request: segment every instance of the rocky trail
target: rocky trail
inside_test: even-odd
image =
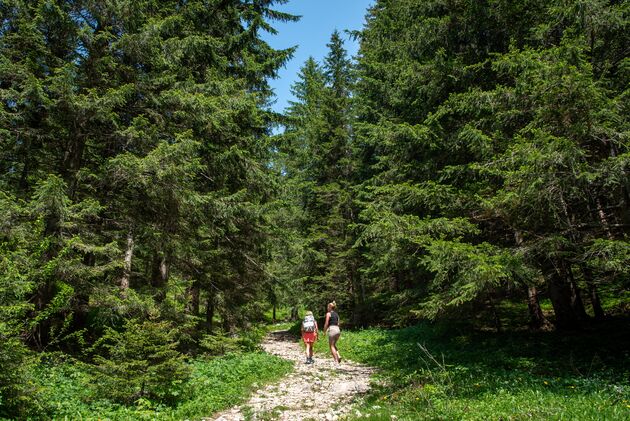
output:
[[[270,420],[287,421],[312,420],[336,420],[351,411],[351,404],[354,399],[368,390],[372,368],[343,360],[339,365],[328,355],[315,355],[315,364],[305,364],[303,345],[296,342],[295,337],[290,335],[285,331],[278,331],[270,334],[262,344],[265,352],[293,361],[296,369],[278,382],[256,390],[247,402],[216,415],[212,419],[216,421]]]

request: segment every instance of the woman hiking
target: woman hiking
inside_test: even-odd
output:
[[[305,344],[306,364],[313,364],[313,349],[314,343],[317,339],[318,335],[318,326],[316,321],[311,311],[307,311],[304,319],[302,323],[301,328],[302,338]]]
[[[339,363],[341,362],[341,358],[337,349],[336,344],[340,336],[339,317],[335,310],[337,306],[336,305],[335,301],[328,304],[327,309],[326,317],[324,327],[324,332],[328,334],[329,344],[330,350],[333,357],[336,362]]]

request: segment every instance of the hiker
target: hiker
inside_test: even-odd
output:
[[[329,303],[327,307],[327,312],[324,327],[324,332],[328,334],[329,344],[330,350],[333,357],[336,362],[339,363],[341,362],[341,358],[338,350],[336,344],[340,336],[339,317],[335,310],[336,310],[336,304],[334,300],[333,302]]]
[[[304,342],[306,347],[305,351],[306,355],[306,364],[313,364],[313,349],[314,343],[317,339],[318,335],[318,326],[316,321],[311,311],[307,311],[301,327],[302,338]]]

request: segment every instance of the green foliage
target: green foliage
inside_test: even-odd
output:
[[[3,322],[0,326],[0,363],[2,367],[2,372],[0,375],[0,418],[4,417],[23,416],[29,413],[34,405],[34,392],[32,388],[32,378],[34,367],[33,361],[34,357],[30,351],[26,348],[20,339],[14,335],[10,336]]]
[[[17,368],[0,376],[2,414],[14,415],[30,395],[26,387],[29,366],[25,344],[39,351],[62,350],[78,356],[97,341],[109,351],[100,358],[102,380],[122,402],[138,398],[171,401],[185,372],[176,344],[183,350],[195,349],[199,338],[211,330],[217,318],[228,333],[259,315],[253,303],[266,293],[269,229],[264,205],[274,195],[267,137],[274,116],[266,110],[272,94],[267,82],[290,56],[293,49],[275,50],[260,38],[260,30],[273,32],[272,22],[296,20],[294,16],[273,10],[274,1],[189,2],[80,1],[34,2],[11,0],[0,3],[0,212],[0,331],[3,367]],[[154,333],[164,348],[129,323],[133,319]],[[258,338],[248,336],[239,342],[239,348],[253,349]],[[208,308],[205,324],[201,319],[201,305]],[[182,327],[178,332],[169,330],[169,322]],[[124,383],[126,367],[131,380]]]
[[[228,335],[223,332],[215,332],[212,334],[204,335],[201,339],[199,345],[203,351],[209,355],[217,356],[240,352],[252,352],[260,350],[260,343],[267,331],[268,330],[260,326],[251,326],[235,334]]]
[[[592,332],[569,338],[554,333],[542,334],[511,333],[501,334],[472,332],[468,324],[445,323],[436,325],[423,324],[400,330],[369,329],[360,331],[343,331],[339,346],[342,356],[380,368],[379,378],[373,389],[352,412],[350,419],[386,420],[394,416],[401,420],[454,419],[476,420],[500,418],[546,419],[564,417],[594,420],[601,419],[626,419],[630,410],[630,385],[628,379],[627,339],[623,333],[628,321],[623,321],[604,332]],[[327,353],[327,345],[320,341],[316,346],[316,353]]]
[[[339,32],[332,33],[324,61],[307,60],[293,89],[296,98],[283,117],[267,111],[273,95],[268,83],[294,50],[275,50],[260,38],[260,31],[274,32],[273,23],[298,19],[272,9],[284,0],[188,1],[4,1],[0,5],[0,362],[0,417],[77,417],[95,412],[111,418],[150,418],[165,410],[173,417],[204,416],[230,400],[220,393],[206,401],[185,386],[196,383],[182,352],[238,355],[208,363],[209,373],[235,387],[226,394],[241,397],[256,375],[274,377],[287,367],[267,359],[259,369],[250,363],[267,358],[246,353],[256,349],[264,331],[250,326],[269,308],[290,307],[289,320],[305,307],[319,314],[327,301],[338,301],[343,323],[407,325],[420,318],[479,317],[493,311],[496,331],[501,329],[501,310],[527,298],[533,326],[544,327],[552,309],[558,328],[583,328],[591,317],[605,321],[608,312],[627,312],[630,220],[629,148],[630,6],[627,2],[597,0],[563,1],[377,0],[368,12],[365,28],[354,34],[362,42],[356,63],[348,58]],[[427,402],[428,412],[452,418],[512,416],[498,401],[475,406],[497,394],[518,407],[518,416],[551,417],[566,409],[572,417],[602,403],[610,391],[607,381],[593,380],[602,390],[594,394],[578,377],[568,383],[585,392],[571,397],[574,410],[559,402],[556,389],[519,388],[513,375],[498,371],[489,390],[456,386],[464,374],[486,381],[481,365],[450,367],[425,350],[423,366],[411,357],[420,349],[402,334],[386,352],[404,355],[405,363],[380,355],[373,364],[391,363],[405,381],[400,396]],[[95,373],[80,364],[53,363],[41,391],[33,385],[32,353],[28,348],[77,354],[98,348]],[[504,344],[492,353],[487,346],[478,347],[499,362],[521,351]],[[543,353],[524,356],[514,372],[550,359]],[[270,138],[271,125],[282,123],[286,132]],[[175,415],[186,394],[195,404]],[[614,404],[601,412],[613,418],[620,414]],[[237,377],[214,372],[237,366]],[[574,344],[575,352],[588,352],[590,344]],[[80,403],[65,404],[73,394],[85,397]],[[510,312],[509,327],[524,319]],[[390,335],[379,331],[372,338],[377,342]],[[446,361],[461,358],[447,349]],[[64,393],[50,392],[58,384]]]
[[[242,353],[218,358],[193,360],[187,363],[190,377],[178,387],[182,392],[169,406],[145,397],[141,398],[129,405],[122,405],[112,401],[110,393],[104,394],[94,388],[93,383],[97,380],[92,375],[93,370],[84,364],[65,358],[58,358],[51,356],[38,366],[36,379],[39,389],[40,404],[39,411],[31,414],[43,419],[60,418],[80,418],[89,420],[106,419],[117,420],[140,419],[152,419],[175,420],[202,418],[229,407],[245,399],[252,389],[259,387],[263,384],[277,379],[291,370],[291,364],[279,358],[261,353]]]
[[[615,278],[619,279],[623,282],[627,283],[628,279],[628,265],[626,264],[630,259],[630,243],[627,241],[619,241],[604,239],[596,239],[585,251],[585,257],[589,266],[598,271],[609,274]]]
[[[285,118],[285,133],[276,137],[279,176],[286,187],[281,192],[283,210],[275,214],[279,224],[289,223],[283,234],[292,241],[276,253],[281,262],[273,267],[281,284],[289,291],[300,291],[298,303],[291,292],[283,304],[290,304],[295,310],[301,303],[316,311],[325,309],[325,304],[336,298],[342,305],[351,304],[348,296],[342,292],[351,288],[359,281],[355,270],[356,256],[349,250],[353,242],[354,205],[352,197],[353,168],[351,123],[352,117],[351,93],[354,83],[354,75],[340,33],[334,31],[328,45],[329,51],[322,65],[311,58],[306,61],[292,90],[297,100],[289,105]]]
[[[344,247],[358,256],[362,287],[343,300],[354,301],[361,297],[392,323],[408,323],[410,314],[433,318],[468,304],[490,303],[512,293],[514,287],[524,290],[534,285],[551,298],[559,327],[577,327],[585,315],[579,290],[586,291],[597,306],[597,291],[612,288],[620,293],[626,288],[618,264],[627,259],[629,186],[625,166],[628,143],[628,118],[619,101],[627,96],[627,75],[622,64],[629,53],[620,47],[619,40],[628,41],[628,6],[606,1],[568,2],[489,2],[404,0],[399,2],[378,1],[370,10],[365,28],[357,34],[361,42],[353,100],[356,119],[352,121],[354,172],[361,175],[347,191],[358,192],[355,226],[356,242]],[[606,269],[597,256],[605,255],[612,265]]]
[[[182,392],[182,386],[190,374],[183,355],[177,351],[178,342],[176,340],[178,333],[168,322],[138,321],[128,320],[122,332],[109,328],[96,345],[96,349],[100,354],[93,359],[96,365],[95,376],[98,393],[112,401],[128,404],[143,399],[166,403],[176,401]]]

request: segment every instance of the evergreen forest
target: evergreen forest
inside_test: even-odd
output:
[[[336,301],[342,323],[341,352],[349,359],[379,368],[376,384],[347,419],[630,419],[630,0],[373,0],[360,30],[332,32],[324,59],[304,61],[292,89],[293,99],[283,113],[271,109],[276,97],[270,85],[298,48],[275,49],[266,40],[279,24],[298,24],[301,17],[281,11],[287,0],[0,0],[0,419],[202,419],[238,403],[263,384],[279,380],[292,370],[290,362],[260,351],[262,338],[278,326],[297,333],[304,311],[312,310],[322,327],[328,302]],[[348,54],[348,40],[359,43],[357,55]],[[315,350],[325,355],[328,344],[320,341]]]

